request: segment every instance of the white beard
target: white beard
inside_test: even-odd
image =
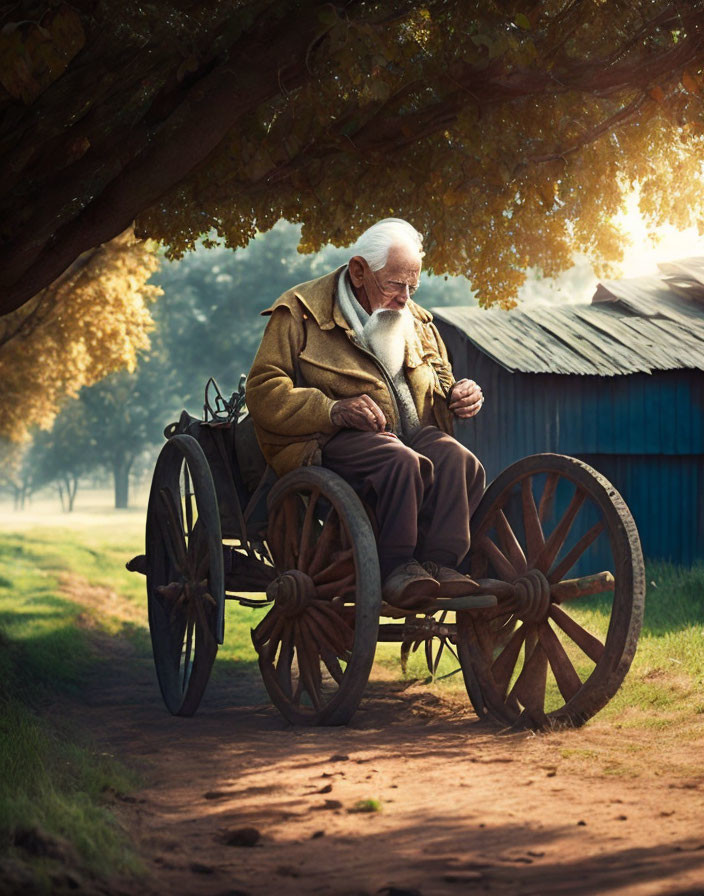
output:
[[[414,319],[407,307],[399,310],[379,308],[375,310],[370,317],[364,328],[364,336],[368,346],[393,377],[397,376],[403,367],[407,342],[414,330]]]

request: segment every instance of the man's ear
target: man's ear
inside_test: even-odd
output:
[[[359,288],[363,286],[365,269],[364,267],[365,261],[359,256],[355,256],[348,262],[348,268],[351,281],[355,288]]]

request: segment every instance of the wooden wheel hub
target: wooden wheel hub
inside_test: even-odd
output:
[[[541,622],[547,619],[551,601],[550,584],[544,573],[537,569],[533,569],[513,581],[514,591],[514,596],[517,602],[516,615],[525,622]]]
[[[296,616],[303,612],[310,604],[316,595],[316,587],[311,577],[300,570],[292,569],[277,577],[266,589],[267,596],[270,600],[274,600],[277,608],[283,616]]]

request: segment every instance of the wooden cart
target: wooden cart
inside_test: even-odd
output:
[[[474,593],[462,598],[437,598],[419,613],[393,608],[382,601],[373,519],[358,495],[336,473],[318,466],[301,467],[278,479],[265,467],[244,408],[244,388],[226,401],[210,380],[203,422],[183,413],[179,423],[166,428],[167,440],[156,463],[147,512],[146,553],[129,562],[128,568],[146,573],[150,631],[158,680],[166,706],[173,714],[192,715],[200,704],[223,633],[225,600],[268,609],[251,633],[263,680],[272,701],[289,722],[312,725],[346,724],[363,696],[379,641],[399,642],[405,657],[412,645],[424,644],[431,669],[445,646],[456,654],[474,710],[505,725],[536,728],[583,724],[615,695],[632,661],[642,621],[645,585],[643,562],[636,526],[621,496],[603,476],[581,461],[562,455],[542,454],[526,457],[504,470],[487,489],[472,522],[472,547],[467,563]]]

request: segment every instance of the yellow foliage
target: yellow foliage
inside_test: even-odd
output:
[[[310,62],[311,81],[279,96],[236,127],[201,167],[137,219],[138,232],[162,241],[172,258],[193,247],[199,235],[213,229],[232,247],[245,245],[255,230],[265,231],[282,218],[303,224],[300,251],[315,252],[328,242],[347,246],[374,220],[391,215],[407,218],[426,235],[426,266],[436,274],[465,274],[484,302],[510,305],[529,265],[551,275],[570,266],[574,252],[583,252],[606,271],[621,259],[624,240],[611,223],[633,185],[642,185],[641,208],[653,223],[668,220],[684,228],[704,217],[701,164],[704,153],[704,107],[701,100],[702,73],[696,62],[649,77],[647,61],[658,45],[649,39],[631,41],[647,17],[641,4],[573,4],[544,0],[509,18],[501,4],[437,0],[374,27],[335,17]],[[612,63],[634,73],[616,88],[610,82]],[[682,37],[663,29],[657,40],[681,48]],[[655,17],[666,3],[645,4]],[[576,82],[591,65],[593,78]],[[438,126],[427,111],[437,109]]]
[[[139,240],[129,230],[110,242],[82,255],[61,278],[17,311],[0,319],[0,437],[19,442],[26,438],[31,426],[49,428],[64,401],[77,394],[80,389],[121,368],[135,369],[138,351],[149,346],[148,332],[154,327],[148,306],[162,291],[146,282],[159,264],[153,247]]]
[[[610,223],[633,185],[641,186],[641,205],[652,226],[665,219],[682,226],[704,220],[701,160],[704,156],[704,0],[530,0],[424,0],[417,4],[379,0],[369,3],[273,3],[269,0],[220,0],[102,3],[54,1],[41,4],[8,4],[0,38],[0,305],[11,309],[53,278],[67,258],[136,215],[136,235],[157,239],[175,259],[215,232],[228,247],[240,247],[282,218],[303,224],[301,250],[315,251],[325,244],[350,245],[372,221],[392,215],[407,218],[427,236],[426,266],[436,273],[467,274],[485,302],[511,303],[527,266],[558,272],[579,251],[605,263],[617,263],[623,241]],[[75,352],[63,351],[75,370],[89,369],[95,353],[87,334]]]

